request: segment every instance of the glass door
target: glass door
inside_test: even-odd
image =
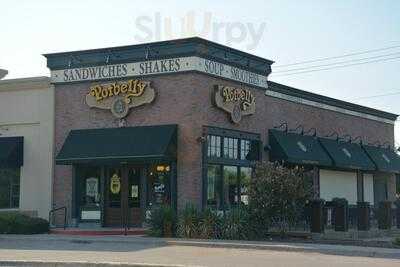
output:
[[[82,166],[78,168],[77,174],[78,188],[80,192],[78,201],[79,213],[80,221],[85,222],[100,222],[101,218],[101,196],[100,192],[101,184],[100,185],[101,168],[93,166]]]
[[[141,215],[142,217],[141,208],[141,194],[142,190],[141,185],[141,177],[143,168],[136,166],[127,166],[126,175],[127,175],[127,179],[126,183],[127,187],[127,196],[126,200],[127,214],[127,223],[128,227],[137,226],[141,226]]]
[[[104,207],[105,216],[104,217],[106,226],[116,226],[120,227],[122,224],[122,209],[121,211],[122,204],[121,197],[123,188],[122,179],[122,167],[110,167],[106,169],[105,174],[106,178],[105,193],[104,191],[105,197],[105,209]]]
[[[105,202],[105,226],[123,227],[128,226],[128,227],[140,225],[141,221],[140,202],[141,188],[140,186],[141,168],[137,166],[125,165],[124,166],[110,167],[106,169],[106,178],[107,180],[105,190],[106,201]]]

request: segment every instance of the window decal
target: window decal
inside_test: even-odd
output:
[[[347,157],[350,158],[352,157],[351,153],[345,148],[342,148],[342,150]]]
[[[298,141],[297,144],[299,147],[303,152],[307,152],[307,149],[305,145],[300,141]]]
[[[388,163],[390,163],[391,162],[387,155],[383,153],[382,156],[384,160]]]

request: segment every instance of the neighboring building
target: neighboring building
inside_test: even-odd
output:
[[[301,165],[313,171],[315,194],[327,200],[337,197],[346,197],[352,205],[359,201],[377,202],[384,199],[395,200],[395,174],[400,172],[400,158],[393,152],[394,136],[394,125],[397,115],[337,100],[268,81],[272,61],[198,38],[187,39],[129,46],[50,54],[45,55],[55,89],[55,151],[56,161],[53,192],[54,206],[68,206],[70,222],[94,222],[104,226],[141,225],[150,206],[166,203],[180,209],[189,201],[201,207],[209,206],[219,209],[225,209],[240,202],[247,203],[246,187],[250,179],[253,162],[259,160],[283,161],[287,164]],[[366,145],[378,141],[386,146]],[[347,141],[343,141],[343,135],[348,135]],[[335,132],[330,138],[323,137]],[[296,132],[287,128],[297,128]]]
[[[33,78],[0,80],[0,212],[17,210],[32,216],[37,216],[47,219],[52,203],[53,151],[54,137],[54,89],[48,77],[37,77]]]

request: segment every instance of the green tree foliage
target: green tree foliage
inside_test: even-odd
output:
[[[277,163],[263,162],[257,164],[253,177],[250,183],[249,193],[250,203],[250,208],[253,218],[252,222],[255,228],[265,232],[265,228],[271,227],[272,225],[278,227],[283,234],[288,230],[289,225],[293,225],[299,218],[303,212],[306,204],[311,195],[311,180],[309,175],[301,168],[296,167],[292,168],[285,167]]]

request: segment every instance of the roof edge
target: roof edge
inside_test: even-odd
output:
[[[307,100],[314,101],[320,103],[329,105],[340,108],[371,115],[389,120],[396,121],[399,115],[392,113],[368,107],[337,99],[299,89],[272,81],[268,81],[269,86],[268,90],[270,90],[288,95],[290,96],[297,97]]]
[[[50,77],[44,76],[35,76],[37,77],[18,78],[12,79],[8,79],[0,80],[0,91],[24,90],[29,90],[50,88],[51,84]]]
[[[274,61],[258,56],[249,53],[238,49],[229,47],[219,43],[203,38],[195,36],[197,37],[182,38],[160,41],[156,41],[152,42],[135,44],[131,45],[116,46],[112,47],[107,47],[92,49],[75,50],[63,52],[47,53],[41,54],[45,57],[60,55],[60,56],[65,55],[70,55],[78,53],[88,53],[105,52],[114,51],[112,50],[119,51],[128,50],[133,48],[149,46],[158,46],[171,44],[196,42],[204,44],[210,44],[215,46],[221,49],[226,50],[232,51],[236,53],[245,55],[248,57],[259,60],[268,62],[273,65]]]

